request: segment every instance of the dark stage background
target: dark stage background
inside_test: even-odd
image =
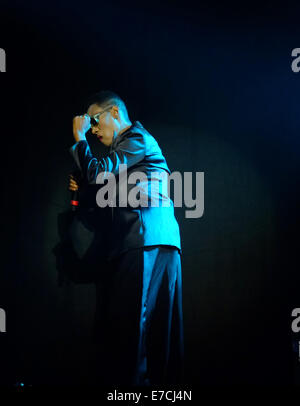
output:
[[[1,7],[0,47],[7,51],[7,72],[0,77],[1,107],[1,246],[0,307],[6,310],[8,332],[0,334],[0,381],[11,385],[21,381],[27,384],[77,384],[90,382],[89,366],[93,359],[92,333],[95,304],[95,286],[90,282],[59,285],[53,248],[58,242],[57,216],[69,207],[68,175],[74,166],[68,149],[74,142],[72,134],[72,117],[84,113],[81,102],[88,95],[102,89],[111,89],[125,99],[131,120],[139,120],[158,141],[172,171],[205,172],[205,211],[202,218],[185,219],[185,207],[175,209],[182,240],[183,300],[186,356],[186,383],[195,387],[204,384],[300,384],[300,375],[294,336],[291,329],[291,311],[300,305],[299,281],[299,107],[300,75],[291,70],[291,50],[300,46],[299,10],[284,3],[276,7],[269,2],[256,6],[203,3],[197,8],[186,2],[153,2],[149,5],[134,2],[56,3],[4,2]],[[90,145],[96,154],[107,153],[106,149],[90,138]],[[89,243],[90,234],[82,228],[81,250]],[[101,268],[100,248],[99,273]]]

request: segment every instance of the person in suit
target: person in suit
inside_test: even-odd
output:
[[[156,179],[157,174],[167,175],[171,174],[164,156],[156,140],[143,126],[139,121],[131,122],[125,103],[116,93],[106,90],[94,94],[88,100],[86,114],[73,118],[73,134],[75,141],[69,150],[85,182],[90,185],[104,183],[109,174],[114,174],[116,181],[114,198],[111,202],[111,213],[110,226],[102,230],[107,244],[106,256],[100,260],[106,263],[102,267],[96,284],[97,302],[95,321],[95,339],[99,349],[97,363],[99,380],[105,384],[148,385],[170,383],[181,383],[183,379],[183,362],[184,354],[183,333],[181,261],[182,253],[179,226],[174,214],[174,204],[164,189],[157,186],[166,186],[166,175]],[[105,145],[110,148],[108,156],[98,158],[93,155],[86,138],[86,134],[89,130]],[[129,195],[138,184],[141,205],[131,205]],[[130,175],[137,173],[145,175],[134,185],[127,182]],[[79,188],[79,182],[71,175],[69,189],[73,191]],[[126,182],[126,201],[121,199],[120,188]],[[126,177],[124,170],[126,164]]]

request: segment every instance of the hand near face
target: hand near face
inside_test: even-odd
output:
[[[79,116],[75,116],[73,119],[73,135],[76,142],[78,142],[81,140],[86,140],[86,136],[85,135],[87,131],[91,128],[90,119],[90,118],[87,114]]]

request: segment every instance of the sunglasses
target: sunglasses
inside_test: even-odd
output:
[[[93,116],[90,116],[90,120],[91,126],[96,126],[99,122],[99,121],[101,114],[102,114],[112,108],[114,106],[110,106],[108,107],[101,112],[98,113]]]

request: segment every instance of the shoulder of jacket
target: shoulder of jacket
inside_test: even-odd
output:
[[[122,136],[121,134],[120,141],[131,138],[139,138],[145,142],[146,144],[146,138],[151,137],[147,130],[146,131],[143,127],[135,126],[127,132],[126,132],[122,138]]]
[[[130,131],[126,132],[123,137],[121,136],[119,141],[118,144],[121,143],[127,139],[134,138],[132,139],[137,139],[138,142],[143,142],[147,150],[159,147],[159,146],[156,140],[153,135],[146,130],[139,122],[136,123]]]

